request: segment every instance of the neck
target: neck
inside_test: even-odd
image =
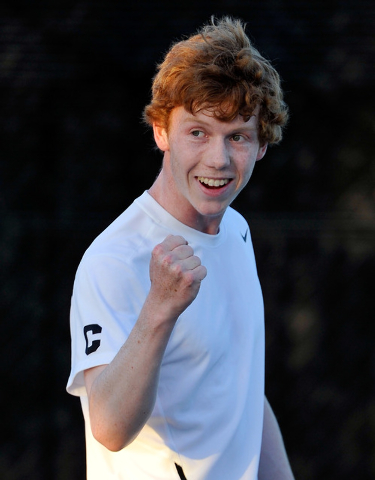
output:
[[[173,188],[165,177],[163,170],[162,170],[152,186],[148,191],[148,192],[165,210],[182,223],[203,233],[214,235],[218,233],[223,214],[216,216],[205,216],[201,214],[183,197],[179,194],[173,192]]]

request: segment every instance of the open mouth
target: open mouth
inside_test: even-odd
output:
[[[227,178],[223,179],[216,179],[204,177],[197,177],[198,181],[206,187],[209,188],[217,189],[222,187],[228,184],[228,183],[232,180]]]

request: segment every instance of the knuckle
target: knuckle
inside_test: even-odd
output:
[[[193,271],[189,270],[190,271],[185,272],[184,278],[185,282],[188,286],[191,286],[195,281],[195,277]]]
[[[179,263],[173,263],[175,264],[171,265],[171,269],[176,276],[181,276],[183,272],[183,269],[181,264]]]
[[[164,266],[168,267],[173,266],[174,258],[172,254],[170,253],[163,255],[163,257],[162,262]]]
[[[154,257],[157,257],[161,255],[164,251],[162,244],[158,244],[153,248],[152,252],[152,256]]]

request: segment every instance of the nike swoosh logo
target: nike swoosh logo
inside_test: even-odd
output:
[[[247,237],[248,231],[247,229],[245,235],[242,235],[242,232],[241,235],[243,239],[245,243],[246,241],[247,243]]]

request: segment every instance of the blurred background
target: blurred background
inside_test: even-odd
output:
[[[15,0],[0,3],[0,211],[1,413],[0,478],[4,480],[84,480],[85,470],[83,422],[79,402],[64,391],[70,367],[69,303],[75,272],[82,255],[93,239],[154,181],[162,158],[154,149],[151,133],[141,122],[142,109],[149,100],[151,81],[155,68],[172,41],[192,33],[212,16],[233,15],[247,21],[248,33],[261,53],[271,60],[281,74],[291,117],[282,145],[270,148],[265,159],[258,163],[251,181],[234,205],[249,220],[266,309],[266,392],[280,422],[296,479],[362,480],[375,479],[375,405],[374,401],[375,351],[374,299],[375,235],[375,4],[374,0],[249,0],[131,1]]]

